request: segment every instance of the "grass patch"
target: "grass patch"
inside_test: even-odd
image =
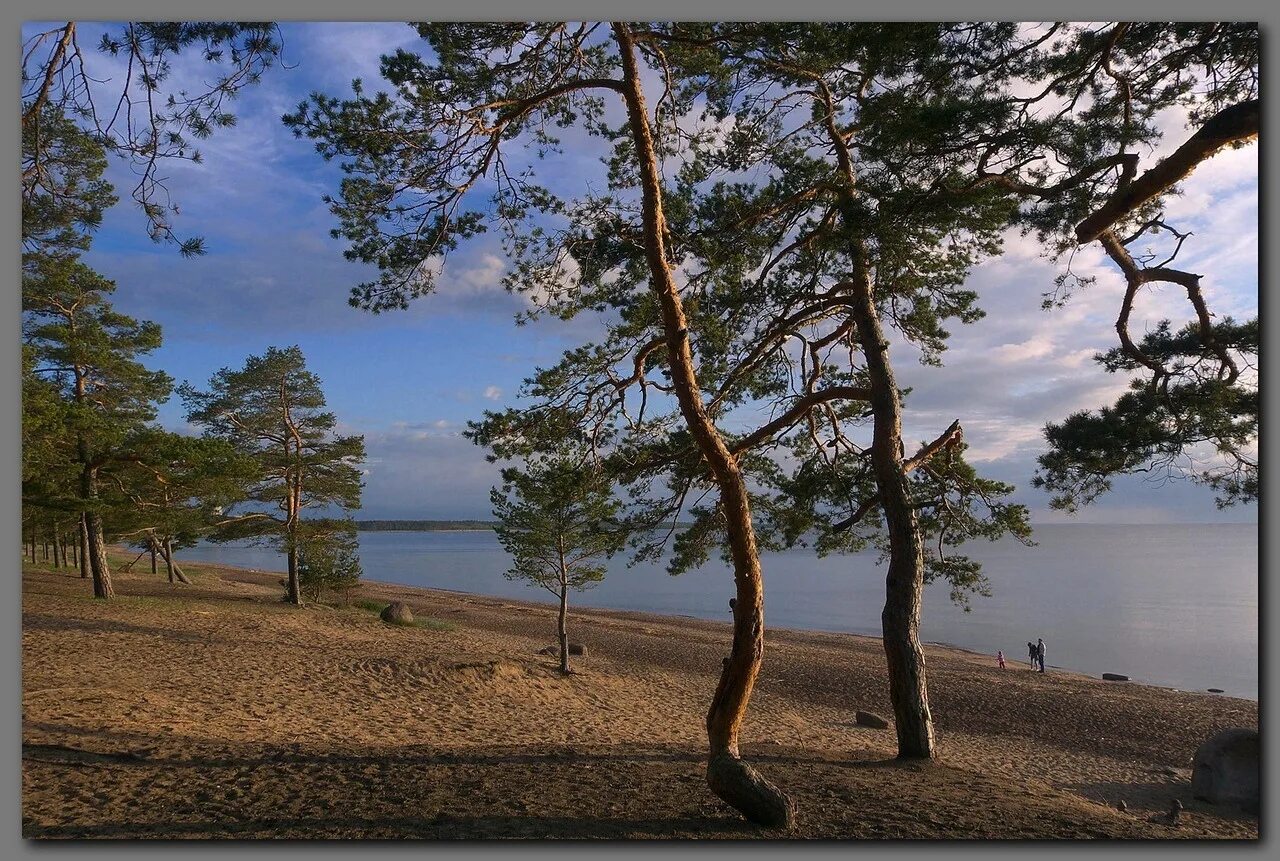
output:
[[[381,613],[389,604],[385,602],[364,598],[352,600],[351,606],[363,610],[377,613]]]
[[[430,630],[446,632],[455,630],[455,625],[449,622],[442,620],[430,618],[415,619],[414,626]]]

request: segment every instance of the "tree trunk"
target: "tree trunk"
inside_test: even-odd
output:
[[[854,282],[854,313],[871,387],[871,396],[874,425],[871,459],[888,533],[890,548],[885,604],[882,613],[882,632],[889,678],[889,692],[894,711],[899,757],[930,759],[935,755],[933,726],[928,701],[924,654],[918,636],[923,586],[923,550],[908,480],[902,463],[901,406],[896,381],[887,356],[888,345],[875,307],[864,247],[860,248]]]
[[[60,533],[61,540],[62,566],[63,568],[70,567],[68,553],[70,542],[67,532],[65,530]]]
[[[825,110],[825,123],[844,184],[838,199],[844,229],[849,232],[849,250],[853,271],[851,287],[851,311],[864,355],[870,387],[874,426],[871,459],[890,543],[890,559],[886,582],[886,599],[882,614],[882,631],[900,758],[932,758],[935,752],[932,720],[928,702],[924,655],[918,637],[923,581],[923,550],[903,458],[901,430],[901,404],[895,378],[888,356],[888,346],[875,303],[870,260],[865,237],[857,232],[863,220],[856,201],[856,175],[847,140],[837,128],[832,94],[824,82],[816,81],[820,91],[817,96]]]
[[[183,584],[190,585],[191,581],[185,576],[181,569],[173,559],[173,550],[170,536],[166,536],[163,542],[162,551],[166,562],[168,577],[170,583],[179,582]]]
[[[101,515],[95,511],[90,510],[83,513],[85,527],[87,548],[86,555],[89,561],[89,568],[93,581],[94,597],[109,600],[114,595],[103,537]],[[91,503],[97,499],[95,470],[89,466],[82,468],[80,488],[82,500]],[[82,461],[88,461],[85,456]]]
[[[292,536],[289,541],[288,558],[288,589],[287,598],[288,602],[298,606],[302,606],[302,600],[298,562],[298,550]]]
[[[78,544],[79,548],[79,563],[80,575],[82,579],[89,577],[90,568],[88,542],[87,519],[86,514],[81,512],[78,528],[79,538]]]
[[[280,386],[280,396],[283,420],[286,426],[293,434],[297,447],[297,458],[292,472],[286,470],[285,483],[287,492],[286,505],[286,533],[288,566],[287,602],[299,606],[303,604],[300,583],[298,543],[298,522],[300,517],[301,457],[301,442],[297,435],[288,406],[285,381],[282,379]],[[287,439],[283,446],[287,463],[291,456]]]
[[[570,674],[568,643],[566,622],[568,597],[568,587],[567,580],[562,572],[560,583],[560,599],[558,619],[558,633],[561,662],[561,671],[565,676]]]
[[[100,514],[91,512],[86,515],[88,537],[90,568],[93,580],[94,598],[110,599],[114,594],[102,530],[102,523]]]
[[[619,47],[623,72],[622,88],[641,179],[645,251],[654,292],[660,304],[670,372],[681,413],[718,485],[732,559],[736,591],[733,643],[706,718],[710,752],[706,778],[712,791],[751,821],[773,827],[791,827],[794,823],[794,804],[739,757],[739,733],[763,655],[764,639],[762,578],[746,486],[737,463],[705,409],[694,368],[688,330],[679,291],[668,264],[665,245],[666,229],[657,160],[631,34],[626,23],[613,23],[612,28]]]
[[[150,556],[150,563],[151,573],[153,577],[158,574],[157,543],[153,535],[148,535],[148,549]],[[170,575],[170,582],[172,582],[172,575]]]

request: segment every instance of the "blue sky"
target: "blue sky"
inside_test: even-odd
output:
[[[373,315],[347,306],[348,289],[370,274],[341,258],[342,245],[328,236],[335,222],[320,196],[337,188],[338,166],[322,162],[308,141],[295,140],[279,120],[312,90],[345,96],[354,76],[375,89],[378,54],[420,43],[404,24],[284,24],[285,62],[235,102],[238,124],[202,144],[204,164],[171,164],[164,170],[182,213],[175,224],[180,234],[205,236],[208,254],[183,260],[172,247],[152,244],[128,196],[130,175],[120,164],[110,169],[124,202],[109,212],[87,261],[116,282],[120,310],[162,324],[166,342],[149,363],[200,386],[220,367],[235,366],[269,346],[300,345],[345,430],[365,434],[369,457],[363,517],[484,518],[496,469],[458,432],[484,410],[513,404],[521,382],[536,365],[554,362],[562,350],[599,332],[595,320],[541,321],[517,329],[512,318],[524,301],[504,293],[499,281],[506,265],[495,236],[451,256],[437,295],[417,301],[408,311]],[[1030,484],[1044,423],[1112,400],[1125,383],[1095,366],[1090,356],[1112,345],[1122,280],[1095,248],[1080,252],[1073,268],[1098,275],[1098,283],[1058,312],[1043,312],[1039,303],[1057,271],[1029,240],[1013,237],[1005,255],[978,268],[971,282],[989,316],[973,326],[956,328],[944,369],[921,367],[907,347],[894,347],[899,384],[915,389],[908,402],[907,439],[930,438],[956,418],[963,420],[972,459],[989,475],[1013,483],[1039,523],[1063,519]],[[1195,232],[1179,261],[1203,274],[1213,310],[1241,318],[1257,313],[1257,147],[1225,153],[1197,173],[1168,211],[1175,225]],[[1159,485],[1132,478],[1118,483],[1116,492],[1075,518],[1083,522],[1180,522],[1257,520],[1255,506],[1215,511],[1210,491],[1183,483]],[[1134,332],[1162,317],[1186,318],[1186,300],[1166,289],[1144,294]],[[590,154],[556,163],[553,185],[596,166]],[[160,410],[163,424],[182,430],[183,412],[176,398]],[[175,80],[203,74],[195,61],[175,66]],[[93,27],[83,26],[82,45],[94,45]],[[1178,140],[1177,117],[1170,119],[1169,140]],[[108,62],[94,55],[95,69],[111,72]]]

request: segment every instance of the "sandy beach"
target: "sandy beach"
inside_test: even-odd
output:
[[[23,836],[30,838],[1018,838],[1257,839],[1259,818],[1192,799],[1189,780],[1192,755],[1199,742],[1223,727],[1258,727],[1258,706],[1252,701],[1093,679],[1065,672],[1034,673],[1014,655],[1003,672],[990,657],[938,646],[927,647],[930,693],[941,755],[935,763],[898,763],[892,730],[856,726],[856,708],[890,717],[882,648],[876,638],[772,629],[744,734],[743,754],[798,804],[798,826],[789,834],[752,827],[705,786],[703,718],[729,638],[728,624],[616,611],[572,610],[570,636],[589,648],[569,679],[558,676],[556,658],[538,653],[554,640],[554,608],[520,601],[365,582],[354,595],[369,601],[405,600],[424,624],[394,628],[360,606],[291,608],[280,602],[279,574],[190,564],[193,585],[175,587],[143,570],[116,575],[117,600],[99,603],[76,573],[26,566],[23,575]],[[1175,797],[1187,808],[1175,827],[1163,815]]]

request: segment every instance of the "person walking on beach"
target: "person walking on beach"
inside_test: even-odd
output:
[[[1006,662],[1002,650],[998,650],[997,655],[997,659],[999,667],[1002,670],[1006,669]]]
[[[1038,655],[1036,644],[1029,642],[1027,644],[1031,667],[1034,669],[1036,665]]]
[[[1045,656],[1046,650],[1044,641],[1041,637],[1037,642],[1035,649],[1036,655],[1039,665],[1039,672],[1044,673],[1045,671]]]

